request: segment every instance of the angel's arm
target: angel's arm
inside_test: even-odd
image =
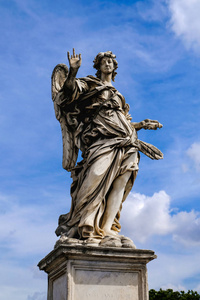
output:
[[[64,84],[64,87],[63,87],[66,94],[72,94],[75,88],[75,80],[77,72],[81,65],[81,54],[75,54],[75,50],[73,47],[73,56],[72,54],[70,58],[70,54],[68,51],[68,59],[70,67],[69,74]]]

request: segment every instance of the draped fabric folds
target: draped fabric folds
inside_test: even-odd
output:
[[[121,175],[130,170],[131,177],[126,185],[122,202],[125,200],[132,187],[137,174],[139,159],[137,134],[135,130],[131,125],[131,119],[128,113],[129,108],[124,98],[114,87],[106,86],[98,79],[92,76],[80,79],[77,78],[75,90],[70,94],[63,90],[60,95],[65,102],[62,108],[68,124],[76,124],[73,128],[75,145],[82,151],[83,159],[72,169],[71,173],[73,181],[71,188],[71,194],[72,200],[70,212],[59,217],[59,225],[56,232],[59,235],[63,233],[69,235],[73,231],[74,237],[85,238],[91,237],[98,238],[104,238],[104,233],[101,226],[103,217],[106,207],[106,203],[114,181]],[[119,222],[121,206],[113,222],[112,230],[119,232],[121,227]],[[132,160],[128,164],[127,160],[131,155]],[[77,114],[73,113],[77,110]],[[76,122],[73,121],[76,117]]]

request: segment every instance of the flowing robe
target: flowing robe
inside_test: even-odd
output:
[[[72,93],[63,89],[61,96],[64,100],[65,105],[63,111],[69,124],[75,124],[74,129],[74,138],[76,146],[82,151],[83,160],[74,167],[71,172],[73,182],[71,188],[71,194],[72,200],[70,212],[59,217],[59,225],[56,232],[59,235],[63,233],[67,235],[73,230],[73,236],[81,238],[90,238],[88,237],[101,238],[105,237],[101,226],[107,200],[115,179],[127,171],[131,171],[131,176],[125,187],[124,194],[120,208],[113,222],[111,229],[115,231],[119,232],[121,227],[119,221],[123,201],[125,200],[132,187],[138,171],[139,155],[137,148],[137,134],[135,129],[131,126],[130,117],[128,113],[129,107],[126,103],[124,98],[114,87],[106,86],[98,79],[90,76],[80,79],[76,79],[75,89]],[[127,164],[127,160],[131,155],[132,161]]]

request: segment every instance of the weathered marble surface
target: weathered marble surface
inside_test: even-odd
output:
[[[56,242],[55,247],[56,249],[59,245],[63,245],[63,244],[76,246],[77,245],[90,246],[109,247],[116,247],[131,248],[135,249],[136,247],[132,240],[122,235],[115,236],[107,236],[101,239],[88,238],[88,239],[83,240],[75,238],[69,238],[64,235],[61,235],[61,238]]]
[[[137,134],[140,129],[155,130],[163,126],[158,121],[147,119],[140,122],[132,122],[129,113],[129,106],[120,92],[115,89],[112,83],[115,78],[118,65],[115,55],[110,51],[98,53],[94,60],[93,67],[97,70],[96,77],[92,76],[81,78],[75,78],[82,62],[81,54],[77,55],[73,48],[73,55],[68,54],[70,69],[64,64],[56,65],[52,75],[52,96],[56,117],[60,123],[62,131],[63,147],[63,168],[71,172],[73,182],[71,188],[72,202],[70,212],[60,216],[56,234],[62,238],[76,238],[82,240],[88,239],[88,244],[101,244],[108,247],[118,245],[120,247],[124,245],[131,246],[131,242],[124,242],[118,234],[121,228],[119,221],[122,205],[130,191],[137,176],[139,161],[139,150],[152,159],[159,159],[163,157],[162,152],[154,146],[139,140]],[[78,151],[82,152],[82,161],[76,164]]]
[[[148,294],[147,271],[146,264],[157,257],[152,250],[129,249],[100,247],[96,247],[81,245],[75,247],[70,245],[60,245],[39,262],[38,267],[48,273],[48,300],[107,300],[111,299],[120,300],[148,300]]]

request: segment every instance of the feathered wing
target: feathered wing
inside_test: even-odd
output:
[[[142,141],[138,140],[139,147],[139,151],[141,151],[141,152],[149,157],[154,160],[158,160],[163,158],[163,153],[157,148],[153,145]]]
[[[51,81],[52,85],[51,84],[52,90],[52,99],[54,103],[54,108],[56,117],[60,123],[61,128],[62,132],[63,150],[63,157],[62,164],[63,168],[69,171],[75,166],[77,159],[78,153],[78,149],[75,144],[74,137],[74,131],[70,125],[69,125],[66,116],[65,118],[66,112],[65,110],[65,115],[62,112],[62,110],[59,104],[62,102],[63,94],[62,90],[64,83],[67,78],[68,74],[68,67],[64,64],[58,64],[54,69],[52,73]]]

